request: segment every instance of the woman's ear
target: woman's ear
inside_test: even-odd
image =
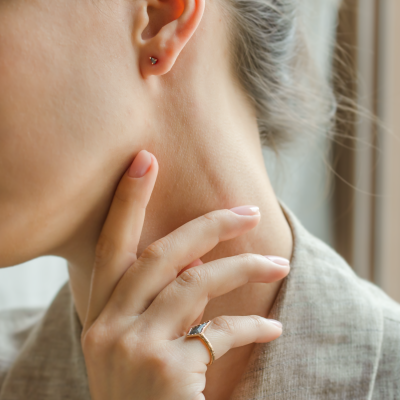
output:
[[[133,27],[133,34],[139,50],[139,64],[141,73],[144,78],[154,75],[162,75],[170,71],[180,53],[195,31],[200,22],[204,12],[205,0],[145,0],[140,6],[138,16]]]

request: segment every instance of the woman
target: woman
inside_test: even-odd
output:
[[[0,358],[0,399],[147,399],[372,399],[399,399],[400,307],[374,286],[357,278],[342,258],[309,234],[293,214],[276,199],[264,168],[260,140],[274,147],[306,120],[310,126],[330,119],[324,92],[313,102],[315,85],[304,92],[301,85],[310,81],[297,17],[295,0],[120,0],[33,1],[5,0],[0,1],[0,238],[0,267],[11,266],[48,253],[67,258],[70,278],[40,321],[25,313],[2,316]]]

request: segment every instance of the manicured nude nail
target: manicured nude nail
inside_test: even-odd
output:
[[[282,325],[283,327],[282,323],[276,320],[272,319],[268,319],[268,321],[282,329]]]
[[[133,162],[129,170],[128,175],[131,177],[136,178],[140,178],[144,176],[148,171],[151,165],[152,161],[152,159],[150,153],[145,150],[143,150],[138,153]]]
[[[250,215],[248,216],[258,215],[260,214],[259,209],[259,208],[260,207],[248,205],[250,206],[244,206],[236,207],[229,210],[239,215]]]
[[[282,266],[289,266],[290,264],[289,260],[286,259],[278,256],[264,256],[274,263],[279,265]]]

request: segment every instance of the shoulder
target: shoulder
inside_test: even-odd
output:
[[[355,395],[365,394],[371,398],[400,398],[400,305],[389,297],[377,286],[358,277],[344,259],[330,247],[308,232],[290,211],[284,210],[292,227],[295,243],[292,264],[292,270],[288,277],[280,303],[282,315],[286,318],[289,337],[301,343],[310,356],[314,357],[315,367],[312,372],[324,383],[324,390],[346,391],[342,384],[351,384]]]
[[[38,321],[44,316],[44,309],[13,309],[11,310],[0,310],[0,388],[7,372],[9,370],[33,328],[37,325]]]
[[[297,255],[303,265],[300,267],[301,273],[307,278],[308,282],[313,278],[316,284],[318,284],[318,289],[314,288],[320,294],[333,300],[336,305],[340,305],[340,307],[352,309],[351,315],[358,311],[366,324],[371,325],[371,319],[370,313],[374,312],[378,313],[381,326],[385,325],[387,319],[392,321],[396,324],[400,324],[400,304],[395,301],[376,285],[359,277],[344,259],[334,250],[329,246],[305,230],[301,239],[302,243],[298,250]],[[400,331],[397,332],[400,339]]]
[[[379,312],[382,324],[385,317],[400,323],[400,305],[383,292],[379,287],[359,277],[349,265],[336,251],[306,230],[297,219],[289,210],[285,208],[285,213],[291,226],[294,238],[294,250],[292,262],[295,278],[292,283],[296,286],[306,284],[308,293],[307,297],[315,299],[317,294],[325,305],[330,304],[331,307],[349,308],[353,310],[350,316],[357,311],[368,314],[373,311]],[[365,322],[370,322],[370,316]]]
[[[378,288],[368,282],[364,282],[366,289],[374,300],[381,313],[382,335],[379,344],[379,359],[376,364],[376,371],[373,388],[373,399],[400,398],[400,305],[394,301]]]
[[[351,351],[353,358],[363,367],[370,370],[370,380],[363,382],[369,385],[371,399],[400,398],[400,305],[392,299],[377,286],[358,277],[344,260],[332,249],[317,239],[312,238],[309,243],[313,249],[308,248],[308,252],[314,254],[313,265],[309,271],[318,274],[319,296],[324,296],[327,301],[322,301],[326,308],[325,312],[337,311],[345,315],[347,327],[351,328],[348,332],[342,331],[356,351]],[[342,325],[336,322],[332,313],[331,328],[340,331]],[[360,375],[364,373],[360,369]]]

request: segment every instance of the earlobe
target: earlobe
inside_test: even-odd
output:
[[[150,56],[149,58],[153,66],[154,65],[158,62],[158,59],[154,57],[152,57]]]
[[[135,31],[134,36],[137,41],[139,52],[139,66],[143,79],[153,75],[163,75],[170,71],[180,53],[196,30],[200,22],[204,12],[205,0],[147,0],[146,4],[141,10],[141,14],[136,21]]]

